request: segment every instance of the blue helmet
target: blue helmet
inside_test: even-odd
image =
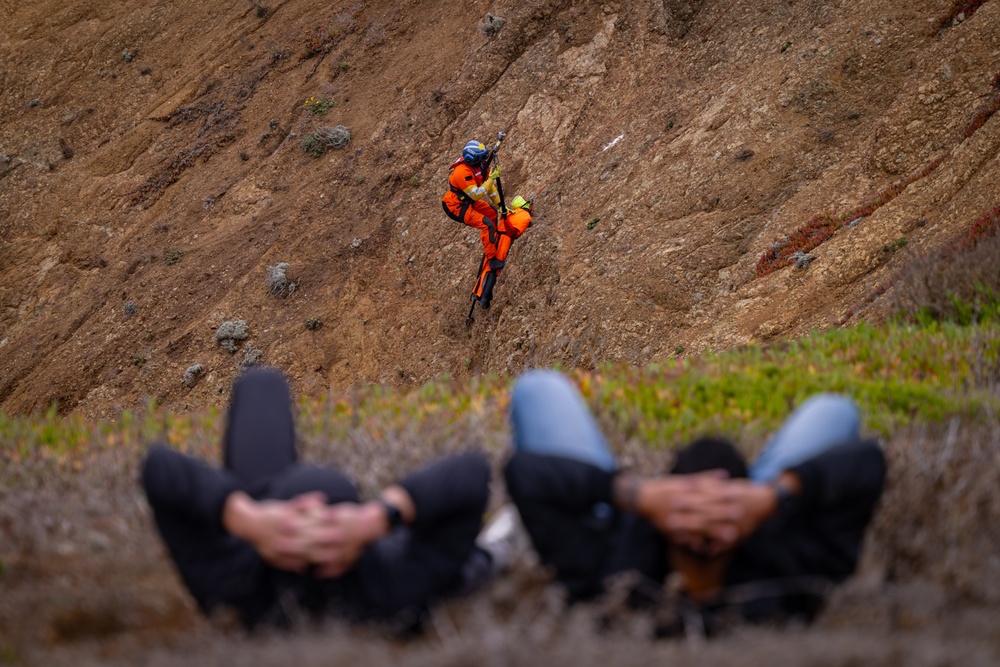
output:
[[[475,140],[471,140],[465,144],[462,153],[462,158],[466,163],[474,166],[482,163],[488,155],[488,151],[485,145]]]

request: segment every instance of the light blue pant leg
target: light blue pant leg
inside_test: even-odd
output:
[[[563,457],[591,464],[603,470],[611,472],[617,469],[614,458],[596,422],[577,390],[565,376],[553,370],[534,370],[524,374],[516,381],[511,401],[511,418],[515,451]]]
[[[853,401],[839,394],[818,394],[809,398],[789,416],[779,430],[768,443],[752,465],[749,474],[751,479],[758,482],[771,482],[784,471],[818,455],[834,446],[860,439],[860,419],[859,412]]]

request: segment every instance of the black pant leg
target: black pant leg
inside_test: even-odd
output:
[[[505,479],[508,491],[519,512],[523,523],[542,562],[554,568],[557,580],[566,588],[572,599],[587,599],[603,591],[603,580],[607,572],[619,530],[620,516],[610,503],[610,474],[586,463],[566,458],[520,452],[514,455],[505,467]]]
[[[228,414],[228,421],[223,446],[224,467],[235,474],[242,488],[255,496],[267,480],[278,475],[298,460],[295,445],[294,421],[290,393],[286,380],[279,372],[269,369],[251,369],[239,378],[234,387]]]

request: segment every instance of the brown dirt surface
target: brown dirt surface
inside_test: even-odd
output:
[[[150,3],[40,2],[0,4],[3,55],[0,148],[0,409],[21,414],[50,406],[105,417],[152,400],[180,409],[221,402],[247,351],[289,372],[298,392],[315,395],[361,382],[408,384],[447,374],[515,373],[528,365],[590,366],[613,359],[640,364],[675,354],[791,337],[860,317],[877,318],[879,285],[886,288],[909,253],[950,243],[972,220],[997,204],[1000,122],[991,117],[967,139],[969,123],[999,95],[992,82],[1000,70],[1000,7],[989,1],[932,37],[951,0],[922,0],[895,7],[882,2],[644,0],[635,4],[534,0],[524,3],[280,2]],[[463,326],[479,254],[476,233],[445,218],[438,203],[451,162],[470,136],[487,141],[501,128],[510,133],[501,154],[507,193],[540,194],[533,227],[514,247],[491,308]],[[755,280],[754,267],[766,249],[819,213],[845,214],[916,174],[904,192],[817,248],[809,269],[789,267]],[[300,148],[303,137],[322,124],[348,126],[352,143],[315,159]],[[250,336],[232,356],[215,344],[215,330],[228,320],[245,320]],[[296,290],[282,297],[269,293],[268,269],[283,261]],[[312,117],[302,105],[311,96],[337,102],[325,117]],[[487,11],[507,20],[492,38],[481,30]],[[325,55],[303,59],[316,34],[327,35]],[[207,372],[197,383],[184,384],[184,370],[199,362]]]

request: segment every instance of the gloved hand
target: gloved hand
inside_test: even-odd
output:
[[[501,175],[501,170],[498,164],[492,167],[489,173],[489,178],[494,180]]]

